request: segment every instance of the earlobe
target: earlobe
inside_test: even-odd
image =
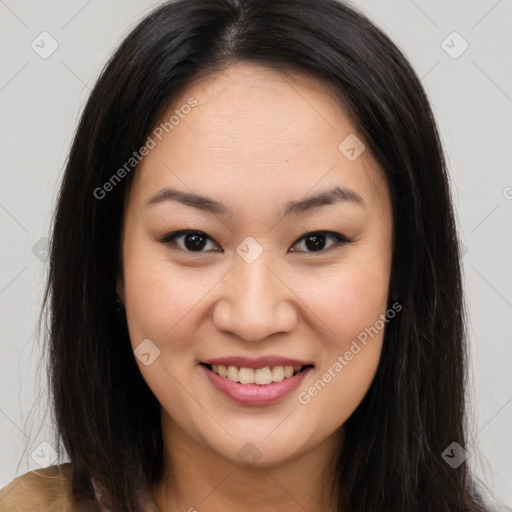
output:
[[[397,300],[398,302],[399,297],[397,289],[396,284],[397,283],[393,282],[390,287],[388,296],[390,301],[396,302]]]
[[[117,278],[116,279],[116,294],[119,301],[124,305],[125,300],[124,289],[124,285],[123,278],[121,274],[118,274]]]
[[[118,316],[123,322],[126,321],[126,312],[124,304],[125,300],[124,289],[124,285],[122,275],[118,274],[116,281],[116,292],[115,307],[117,311]]]

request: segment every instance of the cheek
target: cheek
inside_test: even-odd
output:
[[[372,382],[379,363],[385,329],[390,320],[386,320],[386,309],[388,298],[389,274],[389,261],[384,258],[364,258],[359,254],[357,260],[344,262],[343,267],[331,273],[331,279],[322,281],[314,288],[315,292],[309,295],[310,303],[316,314],[328,328],[322,330],[324,334],[319,344],[318,360],[321,362],[314,380],[312,379],[298,397],[300,403],[312,410],[323,411],[327,410],[336,411],[327,421],[330,428],[335,428],[345,422],[361,402]]]
[[[192,276],[193,269],[184,269],[171,265],[169,260],[163,251],[152,243],[135,241],[125,247],[124,283],[125,287],[127,318],[132,345],[136,346],[143,339],[149,338],[159,345],[163,344],[164,340],[187,340],[193,335],[193,328],[187,320],[204,293],[206,284],[202,279],[197,277],[197,272]],[[190,333],[185,332],[189,327]]]
[[[345,350],[347,345],[363,331],[372,326],[379,320],[379,315],[384,314],[388,300],[389,270],[386,262],[371,262],[362,260],[354,263],[347,262],[338,269],[330,271],[330,277],[325,279],[317,280],[315,285],[309,283],[308,287],[310,292],[304,295],[308,300],[308,304],[327,327],[325,342],[333,348]]]

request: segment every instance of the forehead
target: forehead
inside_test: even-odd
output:
[[[340,144],[354,137],[362,140],[333,89],[325,82],[308,75],[294,72],[285,74],[267,67],[239,62],[219,72],[194,81],[182,90],[172,101],[150,135],[156,143],[137,168],[133,186],[136,194],[146,198],[160,187],[176,183],[183,188],[218,196],[231,192],[246,198],[264,195],[276,199],[284,194],[294,198],[301,197],[317,185],[322,189],[334,183],[357,189],[360,194],[374,200],[383,182],[383,175],[370,153],[368,146],[356,160],[351,161],[340,149]]]

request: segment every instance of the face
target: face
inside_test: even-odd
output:
[[[130,336],[140,371],[162,406],[163,424],[183,434],[196,445],[237,465],[253,461],[266,468],[318,449],[337,436],[366,393],[379,364],[384,330],[389,320],[386,312],[391,264],[393,230],[390,195],[384,175],[364,143],[342,106],[325,84],[305,75],[284,75],[263,66],[236,64],[217,74],[189,85],[173,102],[153,132],[147,154],[138,166],[127,198],[122,236],[123,267],[116,289],[125,306]]]

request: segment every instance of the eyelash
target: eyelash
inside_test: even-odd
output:
[[[324,234],[330,236],[335,239],[335,243],[328,248],[317,251],[291,251],[294,252],[303,252],[311,254],[320,253],[324,253],[341,246],[352,243],[353,241],[338,233],[331,231],[312,231],[303,235],[295,241],[292,247],[311,235]],[[216,242],[204,232],[196,229],[184,229],[186,230],[181,230],[170,233],[161,239],[161,243],[166,245],[174,242],[175,238],[189,234],[195,234],[205,236],[210,240]],[[208,252],[203,250],[197,251],[192,251],[179,248],[182,251],[190,253],[199,253]]]

